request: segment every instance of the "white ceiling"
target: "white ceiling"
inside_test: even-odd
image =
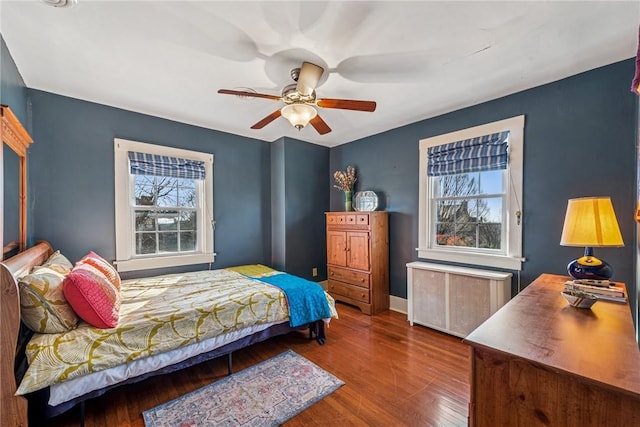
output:
[[[526,89],[635,56],[640,18],[640,2],[582,1],[493,2],[427,1],[400,2],[338,1],[318,2],[176,1],[110,1],[82,0],[73,8],[54,8],[37,0],[1,1],[1,32],[25,82],[28,87],[267,141],[286,136],[330,147]],[[249,127],[283,105],[280,101],[241,98],[216,93],[219,88],[235,89],[250,88],[259,92],[279,96],[282,87],[293,82],[288,73],[303,61],[311,61],[327,69],[317,90],[318,98],[345,98],[377,101],[377,110],[372,113],[319,108],[320,115],[334,131],[320,137],[310,125],[298,132],[282,117],[258,131]]]

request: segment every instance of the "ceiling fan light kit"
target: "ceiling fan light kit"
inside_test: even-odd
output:
[[[296,83],[288,85],[283,88],[281,96],[268,95],[246,90],[240,90],[219,89],[217,93],[245,97],[251,97],[282,101],[286,105],[270,114],[253,125],[250,129],[260,129],[279,117],[283,116],[296,128],[300,130],[310,123],[315,130],[321,135],[331,132],[331,128],[324,121],[317,112],[316,107],[371,112],[375,111],[377,104],[373,101],[365,101],[342,99],[316,99],[315,89],[324,71],[323,67],[307,62],[303,62],[301,67],[292,69],[290,75]]]
[[[69,8],[74,6],[78,4],[78,0],[41,0],[41,2],[50,6],[56,7],[59,8]]]
[[[311,120],[317,116],[317,112],[315,108],[307,104],[298,103],[300,104],[289,104],[284,106],[281,110],[281,115],[287,119],[296,129],[300,130],[308,124]]]

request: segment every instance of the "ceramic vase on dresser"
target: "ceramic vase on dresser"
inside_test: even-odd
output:
[[[344,198],[345,210],[346,212],[353,211],[352,198],[352,191],[344,191]]]

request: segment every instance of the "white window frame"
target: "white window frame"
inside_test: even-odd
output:
[[[210,263],[214,262],[215,256],[213,241],[214,220],[213,215],[213,162],[214,156],[211,154],[139,142],[115,138],[114,143],[115,220],[116,242],[116,259],[115,264],[118,271],[124,272],[129,271],[197,264]],[[205,163],[205,179],[196,187],[204,204],[198,210],[197,218],[198,224],[196,249],[187,253],[171,254],[154,254],[136,255],[134,247],[135,239],[135,219],[133,207],[135,203],[134,180],[130,170],[128,152],[131,151],[201,161]]]
[[[516,211],[522,212],[522,197],[524,134],[525,115],[515,117],[428,138],[419,141],[419,171],[420,175],[419,184],[419,220],[418,257],[428,259],[515,270],[521,270],[524,259],[522,255],[522,214],[519,221]],[[435,230],[431,209],[432,186],[431,179],[427,174],[428,148],[480,136],[496,133],[509,130],[509,163],[503,184],[508,186],[507,190],[505,215],[506,235],[506,244],[501,253],[490,253],[474,248],[452,247],[443,247],[434,244]]]

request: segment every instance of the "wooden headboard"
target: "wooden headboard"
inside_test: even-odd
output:
[[[14,395],[17,388],[15,378],[15,363],[17,343],[20,327],[20,305],[17,278],[27,274],[33,266],[42,264],[53,252],[51,245],[43,241],[11,258],[0,262],[0,276],[1,280],[0,295],[0,396],[1,400],[0,411],[0,426],[27,426],[27,420],[26,401],[23,397]]]

